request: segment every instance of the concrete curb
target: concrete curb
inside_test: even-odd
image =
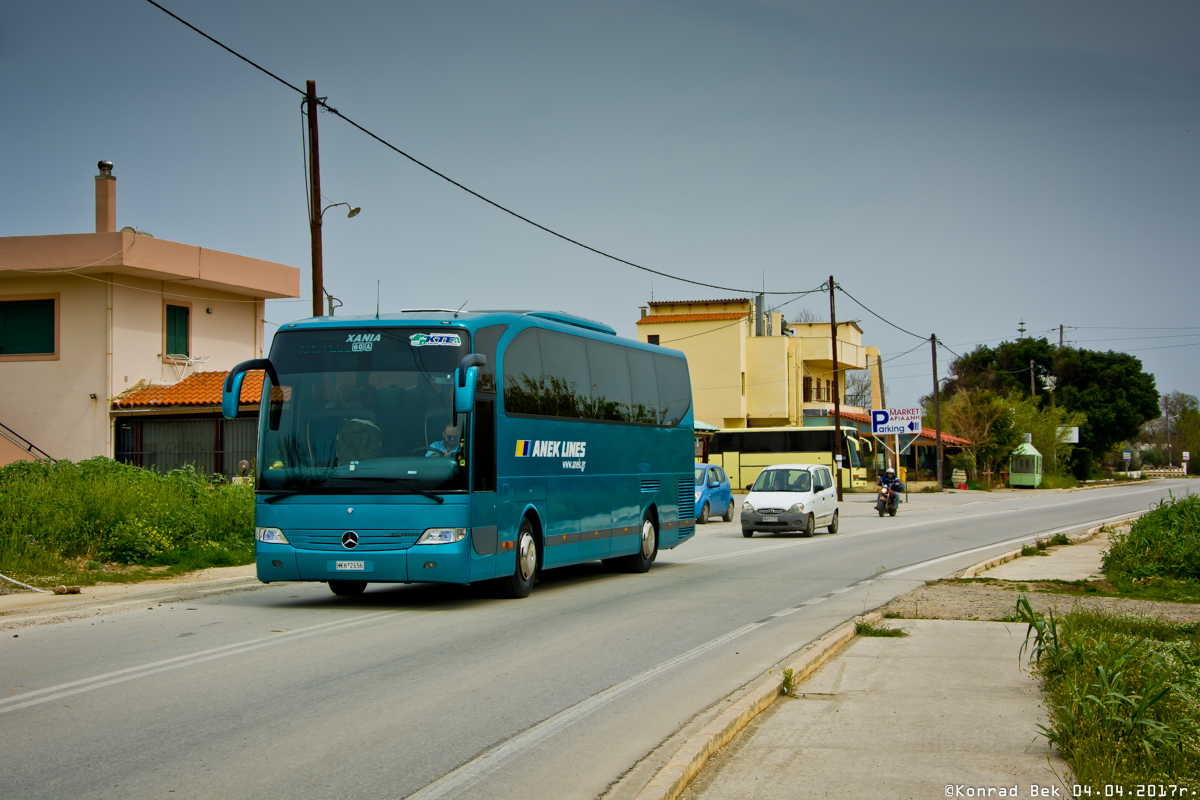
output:
[[[692,736],[667,762],[637,795],[637,800],[676,800],[711,756],[735,737],[754,718],[781,696],[782,668],[777,676],[773,669],[760,685]],[[855,622],[879,623],[883,618],[879,611],[856,617],[816,640],[800,657],[785,668],[793,670],[793,682],[797,685],[856,637]]]
[[[1017,549],[992,558],[974,565],[958,573],[957,578],[967,579],[976,577],[979,573],[1021,557],[1022,549]],[[1068,536],[1072,544],[1077,544],[1089,540],[1094,537],[1105,528],[1119,526],[1135,521],[1148,511],[1142,511],[1123,518],[1112,520],[1088,529],[1084,532]]]

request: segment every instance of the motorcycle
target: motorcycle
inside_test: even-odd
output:
[[[893,517],[897,514],[899,499],[899,493],[903,489],[898,485],[890,487],[886,486],[881,486],[878,493],[876,505],[876,509],[880,517],[883,517],[885,513]]]

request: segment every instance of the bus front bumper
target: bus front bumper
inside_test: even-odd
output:
[[[403,583],[420,582],[470,583],[471,555],[469,538],[461,542],[450,544],[413,546],[405,549],[393,550],[336,551],[299,549],[289,545],[257,543],[256,556],[257,576],[264,583],[279,581],[326,581],[335,580]]]

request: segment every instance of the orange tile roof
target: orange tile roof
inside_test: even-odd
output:
[[[224,383],[229,371],[196,372],[175,384],[167,386],[154,385],[142,387],[115,399],[112,404],[114,409],[125,409],[184,406],[221,406]],[[261,396],[264,374],[260,369],[246,372],[239,399],[241,404],[257,404]]]
[[[746,303],[751,302],[751,298],[742,297],[734,298],[699,300],[654,301],[647,304],[651,307],[660,306],[683,305],[703,305],[733,303]]]
[[[646,324],[729,320],[735,320],[744,318],[748,316],[748,312],[715,312],[713,313],[650,315],[639,319],[636,324],[640,325]]]
[[[970,444],[969,440],[942,431],[942,437],[943,445],[958,447]],[[872,423],[870,415],[843,410],[841,412],[842,418],[868,424]],[[923,427],[921,437],[923,439],[936,440],[936,430],[932,428]]]

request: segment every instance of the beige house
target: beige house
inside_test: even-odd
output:
[[[780,312],[765,312],[760,323],[753,299],[737,298],[719,300],[650,302],[637,322],[638,339],[683,351],[689,359],[695,419],[722,428],[794,426],[823,426],[831,424],[835,390],[845,410],[866,412],[865,397],[855,398],[859,404],[847,404],[845,371],[871,369],[870,407],[881,408],[878,349],[862,345],[862,331],[855,322],[839,323],[835,363],[829,323],[784,323]]]
[[[114,400],[133,388],[176,383],[194,371],[228,370],[239,361],[262,356],[264,299],[299,297],[300,270],[291,266],[155,238],[144,231],[116,227],[116,182],[110,162],[100,162],[100,174],[95,177],[96,224],[94,233],[0,237],[0,463],[42,455],[73,460],[114,455]]]

